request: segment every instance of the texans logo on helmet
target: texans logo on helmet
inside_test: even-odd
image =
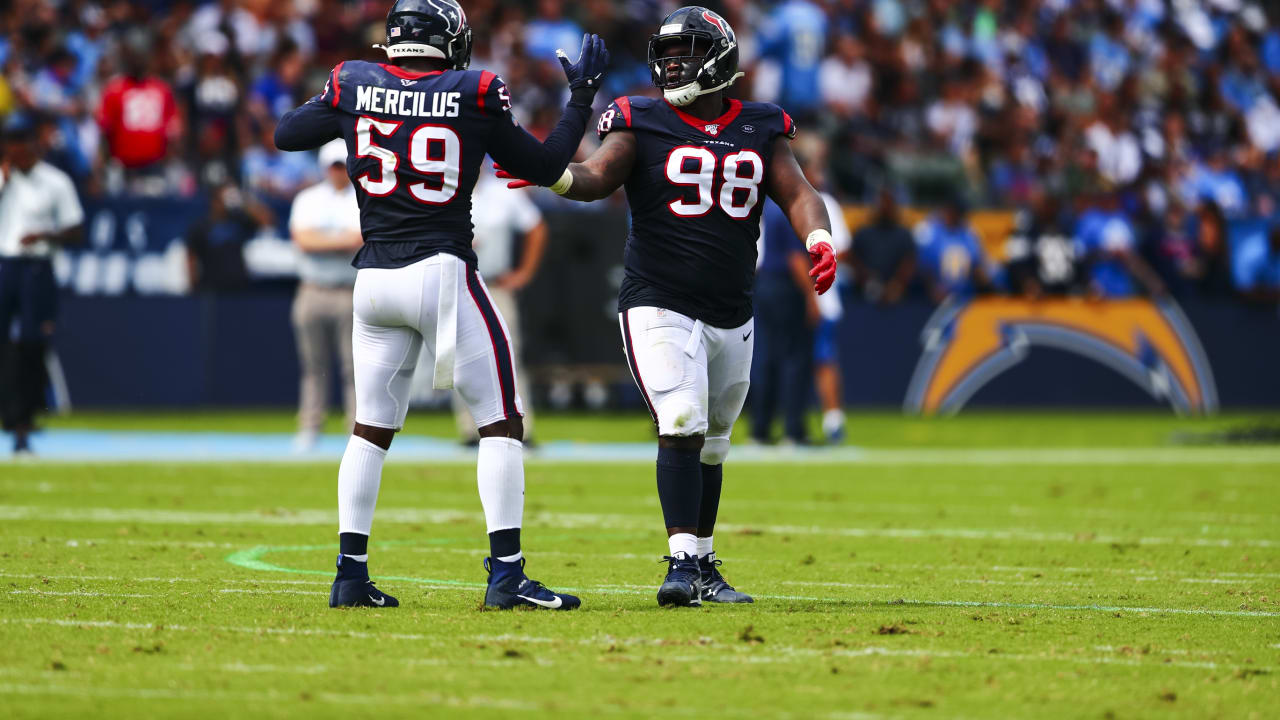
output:
[[[733,39],[732,33],[729,29],[727,23],[718,15],[710,11],[704,11],[701,16],[709,22],[717,27],[726,38]]]
[[[441,16],[449,19],[449,26],[448,30],[450,34],[457,34],[466,20],[465,12],[458,3],[450,2],[447,0],[427,0],[428,3],[439,10]]]

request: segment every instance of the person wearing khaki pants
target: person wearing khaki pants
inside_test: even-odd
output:
[[[507,322],[516,361],[515,374],[519,396],[525,399],[523,424],[526,444],[535,436],[531,396],[522,360],[523,343],[517,298],[518,294],[535,276],[543,256],[547,240],[547,228],[540,212],[530,199],[526,191],[509,189],[488,173],[482,173],[473,195],[474,248],[478,258],[477,269],[488,287],[497,310]],[[479,440],[474,423],[466,407],[455,392],[453,396],[453,408],[459,434],[464,443],[473,444]]]
[[[322,429],[327,410],[335,354],[340,373],[346,427],[349,432],[354,420],[355,396],[353,380],[352,337],[353,318],[352,291],[356,275],[350,260],[362,244],[359,212],[355,191],[346,172],[347,151],[344,141],[336,140],[320,148],[319,159],[325,178],[321,182],[300,192],[294,201],[290,219],[290,231],[293,241],[300,251],[299,285],[292,310],[292,317],[301,368],[299,428],[294,450],[305,452],[313,447]]]

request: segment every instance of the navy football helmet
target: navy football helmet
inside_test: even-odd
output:
[[[674,105],[683,106],[693,102],[699,96],[727,88],[744,75],[738,71],[739,53],[735,32],[722,16],[701,6],[686,6],[675,11],[664,20],[657,34],[651,36],[648,48],[648,61],[653,84],[663,90],[665,98]],[[680,64],[679,72],[667,72],[672,60]],[[677,52],[688,54],[672,55],[673,49]]]
[[[374,46],[384,50],[389,58],[423,57],[445,60],[453,70],[465,70],[469,67],[472,50],[472,30],[468,23],[465,12],[457,0],[396,0],[388,14],[386,22],[387,44]]]

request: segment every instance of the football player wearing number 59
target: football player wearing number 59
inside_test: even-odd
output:
[[[490,537],[486,607],[574,609],[579,598],[554,592],[525,576],[520,537],[524,500],[522,404],[518,397],[510,335],[477,271],[471,217],[472,193],[486,153],[530,178],[551,184],[564,172],[584,133],[609,54],[597,36],[585,36],[577,63],[560,54],[572,94],[562,118],[544,144],[516,124],[506,83],[490,72],[469,71],[473,33],[457,0],[397,0],[388,14],[385,50],[389,63],[347,61],[334,67],[323,92],[284,117],[278,125],[275,142],[281,150],[309,150],[341,136],[348,145],[347,171],[356,187],[364,243],[355,258],[353,355],[357,422],[338,471],[340,553],[330,606],[392,607],[398,602],[372,585],[367,570],[368,544],[384,458],[407,413],[411,379],[421,351],[433,361],[435,388],[456,388],[476,422],[479,436],[478,487]]]
[[[658,427],[657,486],[669,538],[668,573],[658,593],[659,605],[692,606],[703,602],[752,602],[750,597],[731,588],[719,571],[712,540],[731,430],[741,410],[748,390],[753,343],[752,292],[764,191],[778,203],[809,250],[817,293],[827,292],[836,275],[827,208],[804,176],[788,144],[796,132],[791,118],[776,105],[727,99],[725,90],[739,78],[737,36],[723,17],[702,7],[683,7],[667,17],[650,41],[648,62],[654,84],[663,90],[664,99],[618,97],[599,119],[600,148],[582,164],[572,164],[550,189],[573,200],[598,201],[624,185],[633,219],[624,257],[625,276],[620,295],[620,322],[626,359]],[[515,180],[511,185],[543,184],[504,165],[498,175]]]

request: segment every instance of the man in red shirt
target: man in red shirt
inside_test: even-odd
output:
[[[130,171],[148,168],[164,160],[168,153],[170,144],[176,142],[181,131],[181,121],[173,91],[166,82],[156,76],[148,76],[146,63],[142,55],[131,48],[126,48],[123,54],[124,74],[113,79],[105,86],[98,114],[98,122],[103,132],[106,147],[111,157]]]

